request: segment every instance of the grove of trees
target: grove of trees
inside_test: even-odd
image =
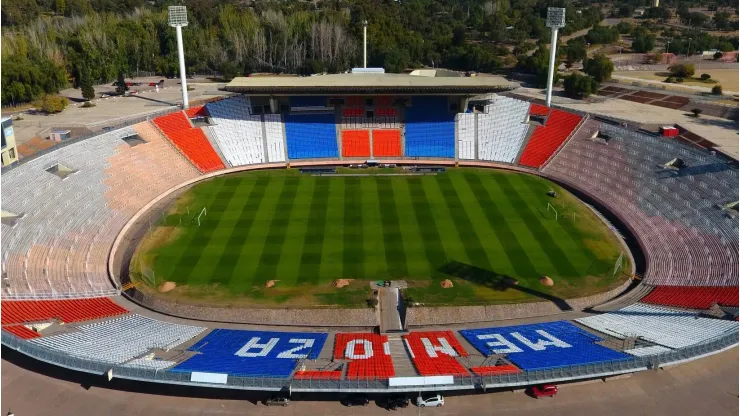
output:
[[[321,0],[309,2],[295,0],[252,2],[237,0],[184,0],[189,12],[189,24],[183,31],[187,71],[207,74],[218,72],[225,78],[255,72],[314,73],[323,71],[340,72],[361,64],[362,20],[368,20],[368,65],[384,67],[388,72],[400,72],[410,68],[429,66],[489,72],[517,62],[514,54],[530,52],[538,41],[549,42],[549,31],[545,26],[547,7],[554,5],[548,0],[404,0]],[[175,3],[171,0],[8,0],[2,6],[2,103],[7,105],[28,102],[68,86],[80,88],[88,72],[93,84],[111,83],[121,71],[128,76],[141,71],[176,77],[178,70],[175,31],[167,25],[167,5]],[[603,17],[598,7],[579,7],[561,2],[566,9],[566,27],[560,31],[565,35],[597,24]]]
[[[580,99],[597,93],[599,88],[599,83],[590,76],[588,75],[582,75],[574,72],[564,78],[564,90],[566,95],[571,98]]]

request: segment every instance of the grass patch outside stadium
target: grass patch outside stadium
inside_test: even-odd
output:
[[[375,176],[381,170],[351,170],[367,176],[312,176],[293,170],[253,171],[218,177],[196,185],[177,199],[139,245],[131,265],[132,279],[144,282],[139,288],[149,292],[164,281],[174,281],[178,288],[161,296],[192,303],[243,306],[309,307],[316,306],[364,307],[371,294],[371,284],[379,279],[405,280],[409,286],[405,296],[425,305],[470,305],[543,301],[544,297],[553,296],[565,299],[596,294],[618,286],[627,278],[628,258],[625,254],[622,271],[613,274],[614,266],[623,249],[615,236],[589,209],[564,189],[540,177],[501,170],[459,168],[435,175],[417,176]],[[353,279],[349,286],[339,289],[332,286],[334,279]],[[550,276],[555,284],[551,288],[538,283],[541,276]],[[442,289],[439,283],[445,279],[453,280],[454,288]],[[558,212],[558,220],[547,206],[550,202]],[[197,225],[197,216],[205,206],[206,212]],[[278,281],[273,288],[264,287],[269,280]],[[546,194],[552,188],[558,194],[554,199]],[[514,287],[503,282],[518,281]]]

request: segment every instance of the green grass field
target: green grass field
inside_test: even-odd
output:
[[[164,219],[138,247],[131,270],[153,269],[157,284],[173,280],[179,287],[166,295],[206,303],[297,306],[322,305],[362,306],[370,291],[370,282],[381,279],[404,279],[410,284],[406,294],[416,302],[433,305],[510,303],[542,300],[539,293],[566,298],[597,293],[619,285],[626,276],[611,273],[622,248],[607,227],[577,199],[554,184],[537,177],[503,171],[458,168],[435,176],[410,176],[314,177],[291,170],[250,172],[215,178],[195,186],[173,203]],[[355,279],[347,288],[335,289],[330,283],[337,278]],[[537,281],[543,274],[551,277],[556,285],[547,288]],[[449,277],[456,287],[441,290],[440,281]],[[207,211],[199,226],[192,219],[205,207]],[[558,209],[559,219],[546,209],[548,202]],[[274,288],[263,287],[268,280],[278,280]],[[549,189],[557,190],[558,198],[546,196]],[[506,285],[514,278],[519,286]]]

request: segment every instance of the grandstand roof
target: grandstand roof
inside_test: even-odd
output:
[[[395,94],[437,94],[441,93],[465,95],[508,90],[512,88],[511,84],[499,76],[455,77],[429,77],[400,74],[351,74],[343,74],[321,75],[306,77],[273,76],[265,77],[238,77],[233,79],[223,90],[236,93],[265,94],[285,93],[290,94],[336,94],[340,93]]]

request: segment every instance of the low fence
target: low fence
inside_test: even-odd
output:
[[[2,344],[35,359],[73,370],[100,375],[112,372],[113,377],[159,383],[246,390],[276,391],[286,389],[293,391],[316,392],[326,391],[337,392],[389,392],[449,390],[463,390],[523,386],[544,383],[597,378],[658,368],[676,363],[680,363],[722,351],[738,344],[738,332],[730,333],[689,347],[644,357],[632,357],[628,359],[521,372],[513,374],[478,376],[454,377],[453,384],[424,386],[390,387],[387,379],[343,380],[326,380],[265,377],[246,377],[228,376],[225,384],[204,383],[191,381],[191,373],[177,373],[164,370],[128,367],[95,361],[76,358],[18,338],[6,332],[2,332]]]

